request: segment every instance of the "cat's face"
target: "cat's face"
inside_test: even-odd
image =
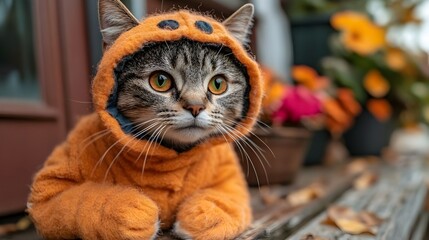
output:
[[[247,111],[248,101],[247,97],[249,89],[248,84],[248,78],[244,67],[240,64],[226,47],[204,44],[184,39],[177,41],[156,43],[145,47],[126,61],[117,74],[118,86],[118,110],[133,123],[135,129],[134,133],[141,137],[148,139],[152,136],[152,141],[157,140],[179,150],[188,148],[209,137],[225,134],[244,118]]]
[[[235,58],[230,49],[222,45],[196,42],[186,39],[182,39],[171,42],[156,42],[147,44],[138,52],[125,58],[115,70],[117,85],[117,90],[114,104],[121,115],[132,127],[129,132],[138,138],[142,138],[162,143],[179,151],[186,151],[200,142],[210,137],[228,134],[233,140],[242,137],[233,135],[233,129],[246,115],[249,105],[249,79],[245,67]],[[138,22],[119,0],[99,0],[101,30],[103,37],[104,47],[109,48],[121,34],[137,26]],[[248,41],[248,33],[252,25],[253,11],[253,5],[245,5],[222,23],[231,35],[245,45]]]

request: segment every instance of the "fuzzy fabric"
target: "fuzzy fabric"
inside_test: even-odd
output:
[[[229,34],[222,24],[210,18],[184,11],[150,17],[119,37],[104,55],[93,83],[93,96],[96,112],[83,118],[69,135],[66,141],[57,147],[35,177],[29,199],[28,210],[40,234],[47,239],[154,239],[160,229],[172,229],[178,236],[195,239],[230,239],[245,230],[251,221],[251,212],[249,196],[245,180],[233,148],[222,136],[211,139],[186,152],[180,153],[157,144],[152,144],[151,150],[147,152],[148,141],[136,139],[124,132],[118,122],[107,110],[108,101],[115,87],[114,69],[123,58],[137,51],[147,43],[161,41],[174,41],[185,37],[199,42],[222,44],[230,48],[238,60],[247,68],[251,89],[249,94],[250,104],[247,116],[235,130],[246,135],[253,126],[259,113],[262,96],[262,81],[259,67],[236,39]]]

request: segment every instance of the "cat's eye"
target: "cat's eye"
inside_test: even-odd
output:
[[[149,79],[150,86],[156,91],[161,92],[165,92],[171,89],[173,82],[172,77],[168,74],[164,72],[160,71],[152,73]]]
[[[227,89],[227,83],[226,79],[222,76],[221,75],[217,75],[211,79],[208,86],[208,90],[213,94],[218,95],[225,93]]]

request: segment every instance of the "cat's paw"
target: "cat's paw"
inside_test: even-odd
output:
[[[120,194],[107,201],[103,210],[101,223],[103,224],[104,232],[100,232],[104,239],[155,239],[159,229],[158,208],[154,202],[146,196],[139,194],[138,195],[132,194],[129,197],[128,194]]]
[[[245,230],[250,220],[246,209],[231,201],[206,198],[208,199],[202,198],[197,201],[188,202],[180,208],[173,231],[176,235],[184,239],[193,239],[197,240],[202,239],[208,239],[212,240],[223,239],[232,239],[243,231]]]

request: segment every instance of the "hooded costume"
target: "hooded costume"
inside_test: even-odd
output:
[[[231,35],[222,24],[210,18],[184,11],[148,17],[137,26],[122,34],[105,53],[100,63],[98,72],[93,82],[93,101],[97,112],[81,119],[64,143],[55,148],[43,167],[35,177],[29,199],[28,210],[40,234],[49,239],[150,239],[155,237],[159,229],[173,229],[177,235],[188,238],[199,239],[230,239],[244,231],[251,221],[251,208],[245,180],[233,148],[229,142],[233,140],[222,136],[211,138],[188,151],[180,153],[155,143],[147,153],[147,141],[143,139],[136,139],[121,126],[121,117],[115,108],[116,82],[115,71],[122,60],[138,51],[146,44],[156,42],[173,41],[185,38],[205,43],[222,44],[230,48],[237,59],[246,67],[250,85],[248,110],[246,116],[234,130],[246,135],[253,126],[259,113],[262,96],[262,84],[259,66],[247,53],[240,42]],[[147,161],[142,160],[147,154]]]

